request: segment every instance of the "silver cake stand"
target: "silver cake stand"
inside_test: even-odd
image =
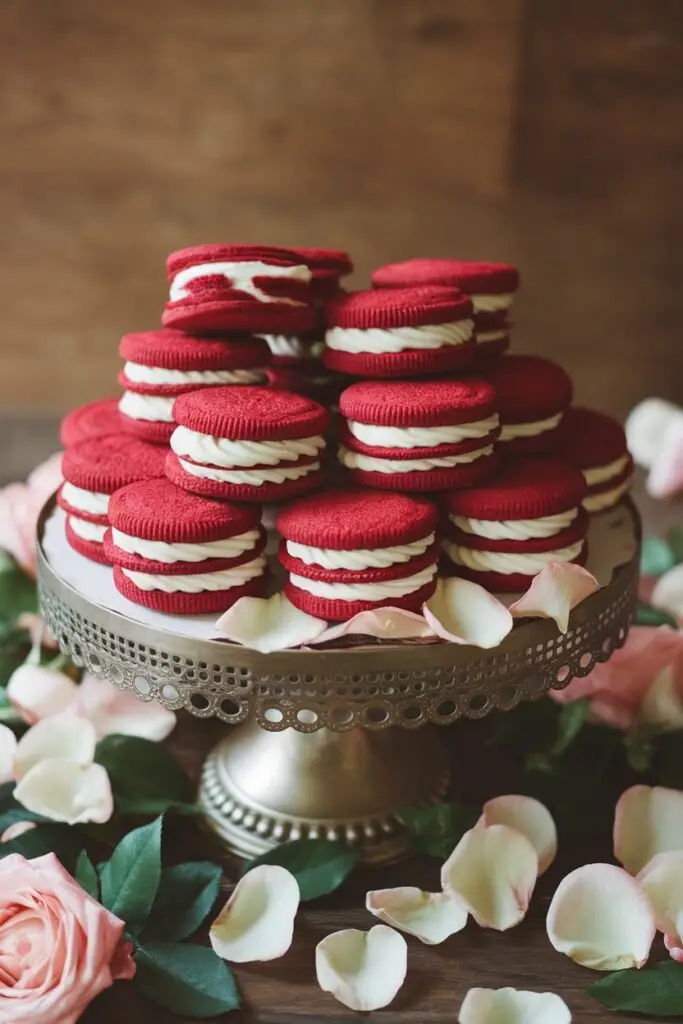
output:
[[[597,546],[629,553],[603,569],[603,587],[572,611],[568,633],[561,635],[552,620],[521,620],[501,645],[490,651],[447,643],[357,641],[354,648],[287,651],[264,655],[221,640],[193,638],[136,621],[136,606],[128,603],[129,615],[111,609],[72,587],[50,562],[43,543],[45,525],[55,506],[49,502],[39,522],[38,577],[42,615],[61,648],[76,664],[147,701],[156,699],[171,710],[185,709],[198,718],[218,717],[229,727],[224,738],[205,760],[199,794],[209,824],[233,853],[250,858],[278,843],[298,838],[326,837],[360,845],[365,862],[377,863],[400,859],[408,851],[408,839],[398,815],[403,807],[440,800],[449,788],[449,759],[436,726],[450,724],[461,717],[480,718],[495,710],[506,711],[586,674],[625,642],[637,597],[640,524],[635,508],[627,502],[603,526]]]

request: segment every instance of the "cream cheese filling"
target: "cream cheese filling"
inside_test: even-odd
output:
[[[108,526],[103,526],[86,521],[74,516],[69,516],[68,520],[71,530],[78,536],[87,541],[102,543]]]
[[[260,555],[255,559],[240,566],[215,572],[186,575],[164,575],[143,573],[121,568],[121,572],[126,576],[140,589],[146,591],[154,591],[192,593],[226,590],[242,586],[248,582],[263,575],[266,565],[266,555]]]
[[[422,588],[433,580],[437,571],[437,565],[433,564],[413,575],[399,579],[366,583],[342,583],[312,580],[295,574],[290,574],[289,582],[298,589],[324,599],[347,601],[379,601],[406,596]]]
[[[425,427],[406,427],[382,426],[347,420],[348,431],[361,442],[369,446],[406,449],[421,447],[433,447],[443,444],[457,444],[463,441],[487,436],[499,427],[499,416],[495,414],[487,418],[470,423]]]
[[[509,331],[507,330],[496,330],[492,331],[477,331],[477,343],[484,343],[502,340],[508,337]]]
[[[311,272],[308,267],[301,265],[287,267],[274,265],[259,261],[234,262],[230,261],[218,261],[211,263],[198,264],[184,268],[175,275],[170,286],[169,299],[173,302],[186,298],[191,294],[187,286],[191,283],[206,277],[223,275],[233,288],[246,294],[263,303],[274,303],[292,306],[304,306],[305,302],[282,296],[271,296],[256,285],[255,279],[266,277],[309,283],[311,279]]]
[[[545,538],[553,536],[568,528],[578,515],[578,509],[574,508],[564,512],[534,519],[508,520],[495,521],[491,520],[484,520],[454,515],[449,516],[451,522],[462,531],[485,538],[495,540],[523,540],[537,538]]]
[[[536,436],[553,429],[560,425],[564,413],[562,412],[545,419],[537,421],[523,423],[503,424],[499,439],[502,442],[524,437],[531,437]]]
[[[632,480],[629,476],[629,478],[613,489],[586,496],[583,502],[584,508],[590,513],[600,512],[617,504],[620,499],[628,492],[632,484]]]
[[[296,359],[304,359],[309,357],[307,344],[301,337],[295,336],[263,334],[256,335],[265,340],[272,354],[277,357],[284,357]]]
[[[155,422],[173,423],[172,409],[175,399],[171,397],[144,395],[129,391],[125,391],[119,403],[120,412],[133,419]]]
[[[61,493],[64,501],[74,508],[92,515],[107,515],[110,495],[83,489],[65,481],[62,486]]]
[[[427,537],[414,542],[385,548],[348,550],[323,549],[291,541],[286,541],[286,549],[289,554],[309,565],[317,565],[330,570],[344,569],[349,570],[361,570],[371,568],[386,568],[399,563],[404,563],[424,553],[436,539],[433,533]]]
[[[256,545],[260,535],[256,529],[225,539],[198,543],[178,542],[171,543],[160,541],[138,538],[113,529],[112,534],[113,542],[119,549],[152,561],[167,563],[184,562],[193,563],[215,558],[236,558],[248,551]]]
[[[320,469],[320,465],[318,461],[295,467],[251,470],[231,470],[221,469],[210,466],[198,465],[179,458],[179,462],[184,471],[193,476],[214,481],[235,484],[243,484],[251,486],[260,486],[266,483],[273,483],[277,484],[299,479]]]
[[[537,574],[550,562],[572,562],[579,556],[584,544],[583,539],[558,550],[544,552],[524,553],[495,552],[472,549],[457,544],[445,538],[443,542],[444,549],[451,560],[457,565],[462,565],[472,570],[483,572],[494,572],[507,575],[518,573],[530,576]]]
[[[474,451],[455,455],[424,459],[402,460],[387,459],[372,457],[348,450],[342,446],[339,449],[339,459],[347,468],[387,474],[399,473],[425,472],[437,468],[449,468],[470,463],[481,457],[491,455],[494,447],[490,445]]]
[[[508,309],[512,304],[514,297],[514,293],[502,293],[500,294],[478,294],[469,296],[475,312],[496,312]]]
[[[628,454],[625,454],[607,465],[587,469],[582,472],[588,486],[595,486],[608,481],[614,477],[620,475],[627,467],[629,460]]]
[[[326,343],[328,348],[352,354],[371,353],[376,354],[397,353],[408,350],[432,350],[448,346],[456,346],[464,344],[473,336],[474,322],[470,319],[463,319],[456,322],[382,329],[373,327],[368,329],[333,327],[326,331]]]
[[[170,443],[172,449],[179,458],[188,458],[197,463],[224,468],[250,467],[263,465],[276,466],[285,461],[297,461],[302,457],[318,456],[326,444],[322,435],[290,439],[282,441],[274,440],[232,440],[200,433],[183,426],[177,426],[172,435]]]
[[[209,370],[183,370],[169,369],[130,362],[125,362],[124,367],[124,373],[127,379],[134,383],[154,385],[186,385],[190,384],[207,385],[232,385],[255,384],[262,382],[264,378],[263,372],[257,369]]]

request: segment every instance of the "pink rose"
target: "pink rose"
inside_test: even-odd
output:
[[[649,725],[664,729],[683,729],[683,632],[667,627],[645,627],[633,626],[630,631],[624,646],[616,651],[607,662],[599,664],[584,678],[577,678],[563,690],[550,690],[550,696],[559,703],[567,703],[588,697],[590,701],[590,716],[593,721],[627,730],[639,724]]]
[[[132,946],[122,942],[124,923],[91,898],[64,869],[53,853],[30,861],[19,855],[11,855],[0,862],[0,1024],[75,1024],[91,1001],[116,980],[133,978],[136,968],[131,956]]]
[[[41,509],[48,497],[55,491],[62,481],[61,468],[62,453],[57,453],[34,470],[25,483],[13,483],[0,490],[0,548],[10,553],[27,574],[34,578],[36,574],[35,537],[37,521]]]

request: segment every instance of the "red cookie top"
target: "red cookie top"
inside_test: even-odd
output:
[[[355,383],[341,393],[339,406],[342,415],[348,420],[383,426],[424,426],[451,425],[474,422],[487,418],[497,411],[495,394],[490,384],[483,380],[470,378],[458,380],[394,381],[367,381]]]
[[[184,248],[171,253],[167,259],[167,274],[169,282],[183,269],[198,264],[217,262],[247,262],[256,261],[278,266],[291,266],[306,265],[295,251],[278,247],[250,245],[214,244],[205,244]]]
[[[150,444],[127,435],[110,435],[83,441],[66,450],[62,463],[62,470],[65,481],[83,489],[106,494],[110,494],[122,487],[135,482],[163,476],[167,447]]]
[[[226,539],[257,528],[260,524],[261,510],[259,505],[238,505],[194,495],[176,486],[165,477],[131,484],[116,491],[109,504],[108,515],[112,527],[130,536],[148,540],[198,543]]]
[[[500,471],[493,480],[486,484],[463,490],[450,492],[446,497],[447,507],[452,514],[478,519],[486,519],[495,521],[539,518],[563,512],[580,506],[586,492],[585,481],[580,471],[557,459],[539,458],[514,459],[504,463]]]
[[[71,410],[61,422],[60,431],[60,439],[66,449],[86,439],[101,437],[114,434],[120,434],[122,430],[118,398],[105,398]]]
[[[564,415],[560,429],[562,438],[559,454],[571,464],[580,470],[609,465],[627,454],[627,445],[625,432],[621,424],[608,415],[587,408],[571,407]]]
[[[502,423],[528,423],[550,417],[567,409],[571,402],[573,391],[572,380],[563,368],[556,363],[540,357],[528,355],[507,355],[485,374],[494,387]]]
[[[330,303],[326,308],[327,327],[368,329],[373,328],[392,328],[447,323],[472,318],[472,305],[469,299],[455,289],[435,287],[380,291],[370,290],[351,293]]]
[[[294,251],[304,264],[310,268],[314,279],[331,278],[337,279],[351,273],[354,267],[351,257],[345,251],[328,249],[297,247]]]
[[[328,414],[322,406],[308,397],[271,388],[246,386],[212,387],[180,396],[174,403],[173,413],[176,423],[205,434],[236,440],[284,439],[314,436],[324,432],[328,424]]]
[[[180,370],[218,370],[245,369],[267,365],[271,359],[269,347],[263,338],[247,335],[236,335],[234,339],[221,340],[195,337],[173,329],[162,329],[127,334],[122,337],[119,348],[120,355],[125,360],[146,366]]]
[[[371,278],[373,286],[377,288],[401,288],[426,285],[437,285],[455,287],[469,295],[476,294],[506,294],[516,291],[519,286],[519,272],[514,266],[506,264],[463,261],[448,259],[413,259],[403,262],[386,265],[375,270]]]
[[[285,539],[310,546],[340,550],[358,550],[390,547],[423,539],[436,530],[438,516],[435,507],[428,501],[397,493],[353,490],[332,490],[297,501],[281,510],[277,518],[277,529]]]

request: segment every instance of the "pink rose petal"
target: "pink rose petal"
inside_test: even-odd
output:
[[[216,623],[217,635],[251,649],[266,653],[314,643],[326,628],[327,624],[324,620],[315,618],[298,609],[285,597],[284,593],[280,592],[267,599],[250,597],[240,598]]]
[[[433,632],[422,615],[405,610],[389,607],[384,607],[373,611],[361,612],[349,619],[329,628],[316,638],[315,643],[320,644],[347,635],[366,635],[382,639],[396,639],[421,638],[433,636]]]
[[[662,439],[670,424],[683,414],[683,410],[672,403],[660,398],[648,398],[637,404],[628,415],[625,426],[628,448],[637,464],[648,469],[652,466],[662,442]]]
[[[658,931],[663,932],[669,945],[677,948],[683,946],[683,850],[655,855],[637,877],[653,907]]]
[[[658,578],[654,584],[649,602],[655,607],[666,611],[683,621],[683,563],[675,566]]]
[[[77,694],[77,684],[67,675],[34,665],[24,664],[14,671],[8,683],[7,694],[12,704],[18,713],[26,721],[32,724],[41,719],[66,711],[72,703]]]
[[[177,720],[175,713],[165,708],[157,700],[141,701],[133,693],[119,690],[109,682],[86,673],[79,685],[75,699],[68,711],[88,719],[93,725],[99,739],[111,734],[120,734],[134,736],[159,743],[169,736],[175,727]]]
[[[683,964],[683,949],[680,944],[680,939],[676,936],[664,935],[664,944],[669,953],[670,957],[677,962]]]
[[[569,563],[553,562],[545,566],[534,578],[526,593],[509,607],[513,618],[528,617],[550,618],[555,621],[561,633],[567,633],[570,611],[599,588],[599,584],[593,575],[581,566]]]
[[[435,634],[454,643],[475,646],[488,649],[498,646],[511,630],[513,625],[511,613],[501,602],[483,587],[470,581],[456,577],[439,580],[435,593],[423,607],[424,617]]]
[[[683,792],[663,787],[651,787],[643,785],[629,787],[620,797],[616,805],[613,836],[615,857],[630,874],[636,875],[658,854],[683,850]]]
[[[495,824],[508,826],[522,833],[530,841],[539,859],[538,874],[543,874],[554,860],[557,852],[557,831],[554,820],[548,809],[539,801],[531,797],[516,794],[499,796],[488,801],[483,805],[482,814],[475,827],[488,827]]]
[[[0,838],[0,843],[10,842],[36,827],[35,823],[28,821],[18,821],[11,825],[1,833]]]

